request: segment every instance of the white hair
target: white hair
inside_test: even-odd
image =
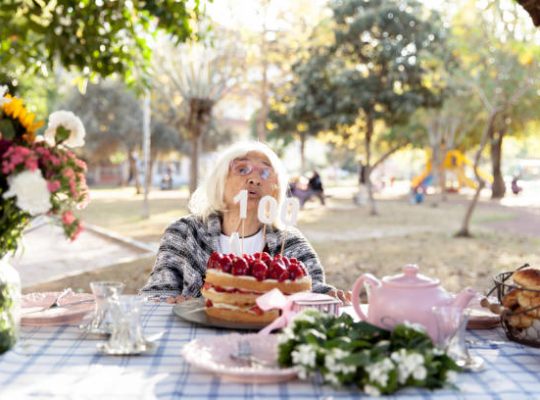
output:
[[[245,156],[250,152],[256,152],[264,154],[269,161],[277,176],[278,188],[277,199],[279,211],[285,199],[288,185],[288,175],[282,162],[273,150],[268,146],[261,142],[249,141],[251,142],[240,142],[231,146],[221,153],[214,165],[210,168],[204,181],[192,195],[189,204],[189,209],[192,214],[201,216],[205,221],[211,213],[226,211],[226,205],[224,201],[225,186],[229,171],[230,163],[235,159]],[[274,225],[279,226],[279,215],[274,222]]]

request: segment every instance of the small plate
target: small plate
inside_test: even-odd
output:
[[[280,368],[277,364],[277,335],[244,334],[233,333],[226,335],[221,335],[196,339],[185,345],[182,350],[182,355],[186,361],[194,366],[217,375],[225,380],[237,382],[252,383],[272,383],[288,381],[297,378],[297,372],[292,368]],[[235,354],[238,348],[238,344],[240,340],[249,342],[253,356],[265,364],[258,365],[248,366],[231,358],[231,354]]]
[[[94,296],[87,293],[67,293],[58,300],[59,306],[51,308],[51,306],[62,292],[43,292],[23,295],[21,303],[21,325],[26,326],[50,326],[78,324],[84,316],[93,310],[95,305]]]
[[[111,349],[108,342],[102,342],[97,344],[97,349],[99,353],[106,355],[120,356],[131,355],[140,355],[152,352],[156,347],[156,342],[145,340],[145,347],[134,351],[129,352],[123,351],[119,351],[115,349]]]
[[[186,321],[205,326],[235,330],[259,330],[265,327],[267,323],[258,324],[254,323],[244,323],[215,319],[207,316],[204,310],[204,298],[197,298],[174,305],[172,309],[173,313],[182,319]]]

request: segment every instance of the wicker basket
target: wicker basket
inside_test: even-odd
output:
[[[501,324],[507,336],[510,340],[530,346],[536,347],[540,347],[540,305],[538,306],[525,309],[518,312],[504,308],[501,314]],[[496,291],[499,303],[502,304],[504,298],[510,291],[515,289],[529,293],[540,297],[540,290],[525,289],[512,284],[509,280],[515,271],[504,272],[497,275],[493,278],[495,286],[490,292]],[[518,328],[510,324],[511,317],[523,317],[521,316],[533,317],[533,324],[525,328]],[[530,265],[526,264],[516,270],[520,270]]]

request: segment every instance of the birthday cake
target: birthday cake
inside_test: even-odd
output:
[[[240,256],[215,252],[208,259],[205,282],[201,291],[205,301],[205,312],[209,317],[228,321],[234,321],[246,323],[269,323],[279,316],[278,310],[263,311],[256,304],[256,298],[273,289],[277,288],[286,295],[304,291],[310,291],[312,286],[311,279],[303,263],[294,258],[283,257],[279,254],[272,257],[266,252]]]

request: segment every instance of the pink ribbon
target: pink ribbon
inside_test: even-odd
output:
[[[281,309],[281,315],[258,333],[264,335],[270,334],[274,330],[286,327],[298,312],[292,309],[295,301],[318,301],[332,299],[330,295],[308,292],[301,292],[286,296],[279,289],[275,288],[256,299],[256,303],[261,310],[266,311],[273,309]]]

